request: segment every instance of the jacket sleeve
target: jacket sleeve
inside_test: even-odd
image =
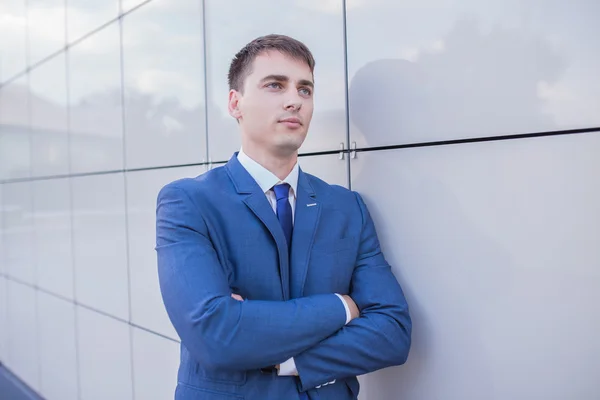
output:
[[[360,247],[354,272],[352,277],[350,295],[361,311],[360,317],[353,320],[334,335],[324,340],[317,345],[296,355],[294,359],[301,382],[301,387],[304,391],[333,380],[357,376],[390,366],[403,364],[407,359],[411,342],[412,323],[409,315],[408,306],[401,288],[382,254],[373,222],[361,197],[355,192],[362,214],[363,222]]]
[[[232,298],[226,274],[221,266],[208,234],[202,213],[183,188],[170,183],[160,191],[157,201],[156,230],[156,247],[160,288],[167,313],[183,344],[201,365],[210,368],[229,370],[247,370],[278,364],[315,345],[341,328],[346,321],[344,306],[335,294],[313,296],[287,301],[268,301],[248,300],[241,302]]]

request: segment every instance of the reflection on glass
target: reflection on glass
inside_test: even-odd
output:
[[[0,2],[0,82],[3,82],[26,70],[26,40],[27,20],[25,0],[4,0]]]
[[[195,163],[205,161],[206,154],[203,43],[201,3],[196,0],[179,0],[175,1],[153,1],[125,16],[123,20],[123,53],[125,96],[126,162],[128,168]]]
[[[235,120],[229,116],[227,109],[228,88],[227,83],[227,72],[232,58],[244,45],[256,37],[272,33],[277,33],[289,35],[305,43],[314,55],[316,61],[315,76],[315,109],[308,136],[300,151],[307,152],[339,149],[340,143],[346,143],[344,57],[342,1],[304,1],[282,2],[274,0],[265,0],[246,2],[228,1],[206,2],[207,26],[208,111],[209,151],[212,161],[227,161],[240,146],[239,132]]]
[[[123,13],[129,11],[133,8],[143,3],[150,1],[150,0],[121,0],[121,8]],[[167,1],[165,0],[151,0],[153,1]]]
[[[44,58],[64,48],[65,44],[65,0],[28,0],[27,2],[29,57],[29,65],[33,65]]]
[[[506,134],[523,133],[600,125],[600,82],[594,77],[600,68],[600,44],[590,38],[600,35],[598,24],[591,15],[598,15],[600,7],[589,2],[579,2],[571,4],[512,1],[502,2],[480,2],[472,0],[454,3],[448,8],[440,1],[421,1],[397,2],[389,0],[373,3],[350,0],[347,22],[348,38],[349,98],[352,141],[356,141],[361,147]],[[573,7],[577,10],[577,18],[573,18]]]
[[[26,76],[16,80],[7,85],[0,88],[0,179],[10,179],[28,177],[30,174],[31,165],[30,148],[30,130],[28,106],[29,97],[28,82]]]
[[[70,136],[71,172],[86,172],[123,169],[121,89],[120,69],[119,24],[115,23],[81,41],[71,48],[68,55],[69,65]]]
[[[69,158],[68,145],[66,78],[66,60],[63,53],[38,66],[30,74],[30,94],[32,157],[32,176],[43,176],[67,174],[69,167],[68,162]]]
[[[119,12],[119,0],[67,0],[67,26],[68,42],[71,43],[117,17]]]

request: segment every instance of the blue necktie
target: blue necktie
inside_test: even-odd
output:
[[[290,195],[290,185],[283,183],[284,184],[272,186],[275,193],[275,197],[277,200],[277,217],[283,229],[283,233],[285,236],[285,240],[288,245],[288,254],[291,254],[292,244],[292,231],[294,227],[292,220],[292,206],[289,199]],[[307,393],[297,393],[301,400],[309,400]]]
[[[293,227],[292,216],[292,209],[289,200],[289,191],[290,187],[288,183],[272,186],[277,200],[276,207],[276,213],[283,230],[288,247],[288,254],[290,253]]]
[[[291,254],[291,244],[293,227],[292,210],[289,200],[289,192],[290,186],[286,183],[273,186],[277,202],[276,205],[276,213],[284,233],[288,247],[288,254]],[[307,394],[303,392],[299,392],[299,400],[310,400]]]

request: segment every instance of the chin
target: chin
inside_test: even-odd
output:
[[[292,140],[287,140],[283,141],[276,144],[275,143],[275,147],[280,154],[291,154],[298,151],[302,145],[304,141],[304,138],[300,140],[297,138],[292,138]]]

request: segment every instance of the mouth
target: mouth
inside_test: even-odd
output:
[[[281,123],[291,128],[297,128],[301,126],[302,126],[301,120],[295,117],[289,117],[291,118],[286,118],[279,121],[279,123]]]

